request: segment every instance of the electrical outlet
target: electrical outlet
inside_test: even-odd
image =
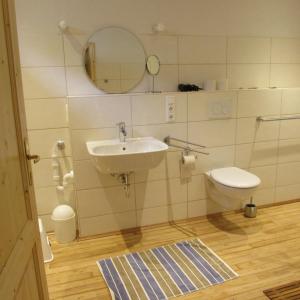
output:
[[[166,118],[166,122],[175,122],[176,120],[176,105],[175,96],[166,96],[165,98],[165,102]]]

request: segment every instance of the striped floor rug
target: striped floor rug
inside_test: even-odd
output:
[[[109,288],[112,298],[116,300],[159,300],[168,299],[197,291],[207,287],[222,283],[238,276],[232,269],[211,250],[198,239],[184,241],[169,245],[152,249],[142,252],[129,254],[97,261],[100,270]]]

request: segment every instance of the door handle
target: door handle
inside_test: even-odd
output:
[[[33,160],[34,164],[38,163],[40,160],[40,156],[38,155],[32,155],[30,152],[29,146],[27,138],[25,138],[24,143],[25,148],[25,152],[27,160]]]
[[[41,156],[37,155],[26,154],[27,159],[29,160],[33,160],[34,164],[38,163],[40,161],[40,157]]]

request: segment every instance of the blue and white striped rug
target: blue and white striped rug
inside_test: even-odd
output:
[[[133,253],[97,261],[100,270],[109,288],[112,298],[116,300],[162,300],[184,295],[190,293],[218,284],[237,277],[238,275],[222,260],[210,249],[198,239],[184,241],[174,244],[160,247],[137,253]]]

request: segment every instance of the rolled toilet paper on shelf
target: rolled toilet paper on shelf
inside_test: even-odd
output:
[[[228,90],[228,79],[221,79],[217,81],[217,90]]]
[[[194,166],[196,159],[197,158],[193,155],[184,155],[183,158],[183,164],[188,167],[193,166]]]
[[[59,185],[57,186],[56,187],[57,191],[62,192],[64,191],[64,186]]]
[[[211,91],[215,91],[217,87],[217,81],[215,80],[205,80],[203,84],[203,86],[204,90]]]

